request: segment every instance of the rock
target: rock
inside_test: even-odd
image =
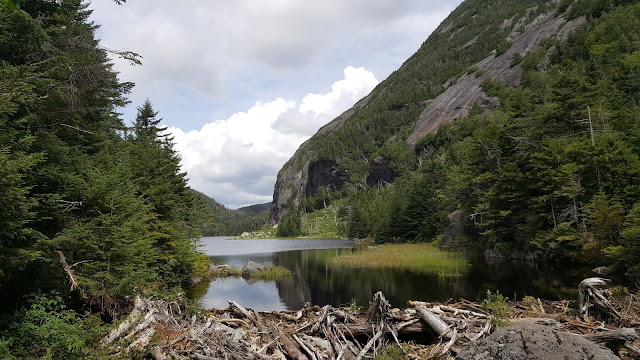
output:
[[[190,284],[190,286],[192,286],[196,285],[202,281],[200,278],[196,277],[192,277],[189,282]]]
[[[610,269],[608,267],[604,266],[600,266],[593,269],[591,271],[599,275],[607,275],[610,273]]]
[[[588,359],[611,360],[620,359],[609,350],[577,335],[554,330],[549,327],[530,323],[516,325],[501,329],[484,339],[470,343],[457,355],[456,360],[531,360],[538,359],[551,360],[577,360]]]
[[[439,246],[441,247],[449,245],[455,245],[458,240],[462,240],[466,236],[465,225],[469,218],[467,213],[462,210],[457,210],[452,213],[448,216],[449,224],[442,236]]]
[[[246,279],[251,277],[251,274],[262,270],[262,267],[258,264],[250,260],[242,267],[242,277]]]
[[[240,236],[240,237],[245,238],[249,237],[250,235],[251,234],[247,232],[243,232]]]

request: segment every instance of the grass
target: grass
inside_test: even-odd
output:
[[[337,209],[339,205],[339,201],[336,201],[326,208],[314,211],[313,213],[304,214],[302,218],[302,230],[303,234],[302,238],[321,238],[325,239],[340,238],[338,234],[338,226],[340,222],[337,218]]]
[[[467,261],[461,254],[443,251],[430,244],[384,244],[369,248],[362,248],[350,254],[344,254],[332,259],[333,264],[340,266],[362,268],[377,268],[406,270],[418,273],[427,274],[436,274],[441,277],[458,277],[462,275],[468,267]]]
[[[251,277],[259,280],[268,281],[276,281],[285,279],[289,277],[292,273],[289,269],[279,266],[270,266],[260,271],[258,271],[252,274]]]
[[[404,360],[408,359],[403,350],[400,346],[396,345],[392,345],[378,353],[373,360]]]

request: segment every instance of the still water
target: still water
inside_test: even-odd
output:
[[[354,251],[352,241],[319,239],[249,240],[228,240],[224,237],[201,238],[202,249],[214,263],[242,267],[249,259],[264,266],[277,265],[285,267],[294,272],[290,278],[278,282],[248,281],[241,278],[222,278],[194,287],[189,295],[206,308],[222,308],[228,305],[227,300],[234,300],[243,306],[257,310],[297,310],[307,302],[319,305],[348,305],[354,300],[361,306],[366,307],[374,292],[382,291],[394,307],[404,307],[409,300],[436,301],[456,300],[462,298],[473,300],[481,300],[485,297],[487,289],[497,290],[511,299],[520,299],[526,295],[554,300],[575,297],[577,285],[585,276],[584,271],[573,271],[530,263],[501,262],[491,264],[481,260],[473,261],[467,272],[459,278],[447,279],[405,271],[373,269],[356,269],[331,266],[329,259],[342,253]]]

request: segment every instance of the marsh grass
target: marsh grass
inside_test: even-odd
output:
[[[343,254],[332,259],[332,263],[338,266],[362,268],[377,268],[406,270],[418,273],[427,274],[436,274],[440,277],[458,277],[465,273],[468,267],[468,263],[462,254],[451,252],[443,251],[432,245],[428,244],[384,244],[373,247],[363,248],[349,254]]]
[[[285,279],[292,275],[292,273],[289,269],[279,266],[270,266],[260,271],[258,271],[252,274],[251,277],[259,280],[268,281],[276,281]]]

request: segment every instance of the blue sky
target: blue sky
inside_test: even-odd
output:
[[[121,7],[109,0],[95,0],[89,5],[94,11],[91,19],[101,26],[96,34],[109,49],[134,51],[142,56],[143,66],[134,66],[120,59],[113,59],[121,80],[137,83],[130,97],[132,104],[122,111],[127,122],[135,118],[136,108],[148,97],[175,137],[176,149],[181,153],[183,170],[187,171],[191,186],[231,208],[270,201],[278,171],[300,145],[326,123],[350,107],[411,56],[438,25],[461,1],[405,0],[181,0],[130,0]]]

